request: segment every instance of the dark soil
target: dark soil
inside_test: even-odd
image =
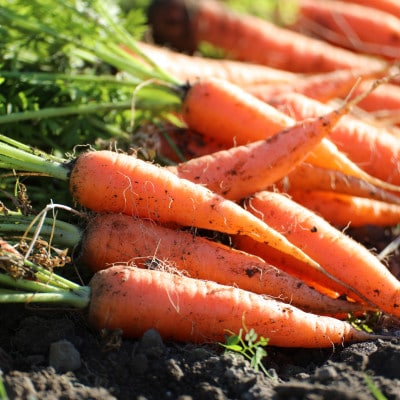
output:
[[[380,320],[379,329],[393,338],[329,349],[282,349],[267,347],[268,355],[264,360],[264,365],[269,372],[270,377],[254,370],[246,359],[235,353],[227,353],[217,344],[199,346],[190,344],[163,342],[156,331],[149,331],[139,340],[122,339],[117,332],[95,332],[87,325],[83,314],[69,310],[57,310],[17,305],[1,305],[0,324],[0,371],[10,399],[177,399],[181,400],[198,399],[293,399],[400,399],[400,325],[384,316]],[[393,239],[394,233],[390,230],[367,228],[349,233],[367,245],[380,251]],[[400,256],[395,252],[389,259],[388,265],[395,274],[399,274]]]

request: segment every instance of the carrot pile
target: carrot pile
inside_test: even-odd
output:
[[[341,231],[344,226],[378,225],[391,227],[400,223],[400,138],[388,123],[384,126],[368,111],[379,112],[379,105],[371,100],[384,85],[397,86],[396,68],[391,65],[400,47],[395,33],[377,23],[399,19],[364,5],[354,5],[354,14],[348,2],[299,0],[299,18],[291,27],[280,27],[259,18],[235,13],[219,2],[207,1],[174,3],[184,8],[182,26],[165,30],[166,2],[153,2],[148,12],[155,42],[169,45],[176,50],[145,43],[117,47],[133,60],[142,60],[147,67],[157,64],[167,88],[180,100],[174,115],[182,126],[168,138],[181,153],[162,152],[174,165],[162,166],[127,153],[107,150],[85,151],[69,160],[52,156],[0,135],[0,168],[19,174],[38,174],[67,182],[75,206],[81,206],[83,226],[77,227],[60,221],[52,222],[41,214],[35,218],[10,211],[0,214],[1,236],[23,235],[24,240],[38,232],[54,244],[67,246],[78,266],[88,268],[95,274],[87,287],[70,286],[65,282],[47,280],[60,301],[87,310],[88,319],[96,328],[121,329],[126,336],[137,338],[147,329],[156,327],[165,339],[200,342],[223,340],[226,331],[238,331],[243,323],[269,339],[269,344],[286,347],[327,347],[353,341],[370,340],[379,336],[357,330],[344,320],[349,313],[381,312],[400,318],[400,282],[373,253]],[[324,29],[333,35],[335,17],[338,12],[342,19],[348,18],[355,30],[369,24],[382,33],[368,38],[355,31],[356,40],[326,42],[316,38],[317,31],[304,33],[310,19],[324,18]],[[39,276],[36,290],[42,294],[41,267],[35,266],[6,242],[1,242],[1,255],[14,261],[21,267],[26,264]],[[203,41],[226,50],[226,59],[216,61],[193,54]],[[23,295],[11,297],[11,289],[0,293],[0,301],[25,301]],[[13,286],[4,273],[0,275],[0,285]],[[392,50],[381,54],[368,50],[376,47]],[[25,289],[23,273],[18,289]],[[51,298],[37,295],[38,302]]]

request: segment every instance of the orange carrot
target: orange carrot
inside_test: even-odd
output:
[[[239,234],[248,235],[261,242],[267,242],[285,252],[291,253],[315,267],[320,268],[317,264],[294,246],[275,230],[271,230],[268,226],[235,203],[224,198],[199,185],[178,177],[166,169],[125,154],[120,154],[110,151],[95,151],[81,154],[75,161],[69,177],[70,190],[76,202],[94,211],[101,212],[119,212],[129,215],[133,215],[164,223],[175,223],[181,225],[214,230],[230,234]]]
[[[0,147],[0,159],[2,168],[12,168],[16,171],[32,172],[62,180],[69,180],[69,188],[74,200],[82,206],[98,212],[118,212],[150,219],[155,221],[218,231],[223,233],[248,235],[261,242],[267,242],[285,252],[289,252],[315,268],[322,268],[280,234],[234,202],[230,201],[200,185],[178,177],[166,169],[126,154],[109,151],[91,151],[83,153],[73,160],[69,161],[57,159],[37,150],[31,150],[14,140],[3,137]]]
[[[89,323],[98,330],[118,331],[126,337],[137,338],[143,335],[148,329],[155,328],[165,340],[201,342],[212,341],[224,341],[225,334],[238,333],[242,330],[253,329],[266,338],[270,338],[270,344],[285,347],[328,347],[346,342],[372,340],[385,337],[357,330],[349,323],[327,316],[319,316],[305,312],[288,304],[260,295],[234,287],[182,276],[159,270],[144,269],[119,264],[96,273],[90,281],[88,286],[81,286],[28,261],[20,254],[16,255],[12,252],[2,251],[2,244],[0,239],[0,250],[4,261],[15,258],[23,265],[29,267],[31,273],[29,278],[15,278],[6,273],[0,273],[1,295],[0,302],[5,303],[43,303],[68,305],[77,309],[84,310]]]
[[[209,136],[228,146],[245,144],[269,138],[276,139],[276,133],[295,124],[294,120],[258,99],[236,85],[216,79],[206,79],[198,82],[190,87],[184,99],[182,113],[183,119],[190,128]],[[334,167],[345,173],[349,173],[365,180],[370,183],[382,188],[396,190],[396,188],[370,177],[353,163],[343,154],[327,139],[323,139],[314,149],[311,155],[307,157],[307,162],[328,168]],[[211,166],[207,165],[199,167],[193,176]],[[226,182],[226,176],[220,176],[217,185]],[[224,107],[219,106],[224,103]],[[229,170],[228,174],[233,174]]]
[[[364,110],[373,113],[377,118],[381,117],[385,118],[388,114],[393,113],[397,117],[394,121],[397,125],[399,122],[398,113],[400,110],[400,89],[399,85],[387,83],[378,88],[358,103],[358,106]],[[360,93],[368,86],[369,82],[365,81],[360,83],[354,91],[354,94]]]
[[[383,76],[384,72],[360,70],[346,70],[338,70],[317,74],[312,74],[293,81],[282,83],[270,83],[245,86],[245,89],[253,95],[262,100],[268,102],[272,98],[284,92],[295,92],[303,94],[308,97],[315,99],[324,103],[336,98],[341,98],[346,97],[360,80],[371,78],[377,78]],[[359,94],[369,89],[371,85],[369,81],[369,87],[363,86],[363,90],[358,91]]]
[[[346,0],[346,3],[352,3],[361,4],[365,6],[384,11],[388,13],[396,16],[400,19],[400,5],[398,1],[396,0]]]
[[[314,288],[319,292],[328,296],[334,299],[342,298],[346,297],[361,303],[366,303],[363,299],[351,292],[338,282],[331,279],[321,271],[315,269],[311,269],[304,263],[263,243],[257,242],[248,237],[236,235],[232,237],[232,242],[235,248],[250,254],[256,255],[264,260],[268,263],[276,266],[281,270],[303,281],[309,286]]]
[[[278,191],[285,192],[290,194],[294,191],[300,190],[309,191],[325,191],[344,194],[382,201],[395,204],[400,204],[400,197],[382,189],[378,188],[371,184],[353,176],[344,174],[336,170],[323,168],[307,163],[301,163],[291,172],[281,180],[275,183],[274,186]]]
[[[184,82],[194,83],[198,79],[213,77],[226,80],[239,85],[247,85],[272,82],[288,82],[299,78],[299,76],[289,72],[255,64],[223,59],[214,59],[198,56],[189,56],[185,54],[179,53],[165,47],[158,46],[138,41],[137,45],[139,49],[159,66],[172,75]],[[139,57],[133,51],[125,47],[122,47],[129,53],[135,57]]]
[[[293,28],[303,33],[315,36],[330,43],[359,52],[381,56],[394,60],[400,58],[400,18],[383,11],[359,4],[353,4],[348,2],[336,0],[325,1],[319,0],[298,0],[299,11],[295,22]]]
[[[328,135],[342,115],[348,112],[348,107],[346,106],[326,115],[316,118],[304,120],[276,134],[268,139],[254,142],[244,146],[231,147],[231,149],[192,159],[169,169],[180,177],[204,185],[211,190],[222,195],[226,198],[233,200],[239,200],[265,188],[284,177],[297,165],[304,160],[309,153],[320,143],[322,138]]]
[[[212,137],[228,146],[246,144],[257,140],[266,139],[286,127],[293,125],[295,121],[275,108],[258,99],[238,86],[223,80],[210,78],[201,80],[189,88],[184,98],[182,109],[182,118],[188,126],[198,132]]]
[[[342,151],[354,162],[358,164],[367,173],[382,180],[396,185],[400,185],[400,170],[399,166],[400,154],[400,141],[395,135],[391,134],[384,129],[380,129],[351,116],[344,116],[332,131],[329,137],[338,147]],[[274,100],[273,104],[283,111],[287,112],[291,115],[300,120],[305,118],[326,113],[332,108],[302,95],[294,93],[287,93]]]
[[[168,228],[157,224],[151,221],[128,216],[121,214],[103,214],[91,219],[85,229],[81,246],[79,261],[88,266],[95,272],[106,268],[115,263],[134,263],[137,267],[148,268],[164,268],[167,264],[170,269],[175,269],[193,278],[208,280],[231,286],[236,286],[246,290],[276,298],[284,302],[292,304],[304,310],[318,314],[330,315],[338,313],[345,313],[363,310],[363,305],[332,299],[307,286],[300,280],[282,271],[258,257],[226,246],[199,236],[195,236],[189,232]]]
[[[149,9],[149,22],[156,42],[169,44],[175,48],[193,51],[200,42],[204,41],[226,50],[228,58],[246,61],[294,72],[321,72],[339,69],[348,69],[369,67],[379,69],[386,64],[381,60],[356,54],[295,32],[277,26],[269,22],[253,16],[235,13],[221,3],[212,0],[195,2],[174,2],[182,18],[176,18],[171,22],[169,11],[161,2],[154,2]],[[181,45],[182,38],[185,43]]]
[[[378,336],[354,329],[349,323],[332,318],[306,313],[290,305],[241,289],[223,285],[210,281],[203,281],[155,270],[148,270],[119,265],[101,271],[95,274],[90,283],[92,293],[88,316],[90,323],[97,329],[122,330],[123,335],[134,338],[140,337],[147,329],[155,328],[165,340],[200,342],[209,342],[224,341],[224,336],[230,331],[237,332],[245,326],[249,329],[254,329],[258,334],[270,339],[268,344],[283,347],[330,347],[353,341],[372,340]]]
[[[322,218],[283,195],[265,191],[257,194],[245,202],[245,207],[275,229],[280,230],[288,239],[321,264],[329,273],[356,290],[358,295],[362,296],[383,311],[396,316],[400,316],[400,283],[377,258],[370,251],[335,228]]]
[[[386,226],[394,226],[400,223],[400,206],[397,204],[391,204],[381,201],[337,193],[320,191],[308,191],[298,190],[290,192],[292,199],[298,203],[322,216],[322,217],[333,225],[340,227],[347,227],[345,226],[358,227],[367,225]]]

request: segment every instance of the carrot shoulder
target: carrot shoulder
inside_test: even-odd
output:
[[[129,215],[133,215],[164,223],[175,223],[181,225],[214,230],[229,234],[239,234],[248,235],[258,241],[267,242],[285,252],[289,252],[304,260],[315,267],[320,267],[283,236],[255,217],[235,203],[224,198],[199,185],[178,177],[166,169],[128,155],[105,150],[84,153],[75,160],[69,177],[70,190],[75,200],[83,206],[98,212],[119,212]]]
[[[304,310],[321,315],[332,315],[340,312],[345,313],[366,309],[363,305],[340,300],[336,300],[323,295],[300,280],[282,271],[258,257],[229,247],[188,232],[162,226],[151,221],[120,214],[101,214],[90,220],[84,232],[79,261],[94,271],[107,268],[115,263],[131,263],[142,268],[154,268],[175,270],[196,279],[211,280],[225,285],[234,286],[257,293],[266,295],[294,305]]]
[[[92,294],[88,317],[91,324],[98,329],[121,329],[124,335],[135,338],[140,337],[147,329],[156,328],[165,340],[200,342],[210,342],[223,341],[228,331],[239,332],[244,323],[248,328],[269,339],[269,344],[284,347],[302,347],[306,348],[331,347],[336,344],[341,345],[345,342],[372,340],[377,336],[357,330],[347,323],[333,318],[306,313],[290,305],[237,288],[154,270],[148,270],[118,265],[96,273],[90,283]]]
[[[184,97],[182,108],[182,118],[188,126],[196,131],[214,138],[230,147],[234,145],[246,144],[256,140],[264,139],[295,123],[293,119],[252,95],[236,85],[224,80],[213,78],[207,78],[190,85]]]
[[[320,263],[325,270],[353,288],[366,299],[380,308],[381,310],[396,316],[400,316],[400,283],[377,258],[370,251],[335,228],[322,218],[282,194],[264,191],[254,196],[246,201],[246,208],[270,225],[284,233],[288,239]]]

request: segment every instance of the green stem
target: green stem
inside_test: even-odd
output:
[[[26,33],[37,34],[47,34],[52,40],[56,39],[62,42],[74,45],[76,48],[85,50],[90,54],[92,54],[101,60],[112,65],[118,69],[126,72],[137,78],[144,80],[154,79],[178,86],[183,84],[158,67],[156,68],[150,68],[154,63],[149,67],[142,61],[131,56],[121,49],[118,41],[118,35],[113,35],[110,29],[105,29],[105,37],[99,36],[95,46],[86,44],[82,38],[78,38],[65,34],[59,32],[56,27],[51,27],[41,23],[40,21],[29,19],[4,7],[0,7],[0,16],[7,20],[11,27]],[[82,24],[87,24],[87,18],[93,18],[90,13],[83,14],[73,6],[70,6],[58,1],[58,5],[64,6],[75,12],[78,17],[82,19]],[[131,48],[136,43],[132,37],[129,41]],[[113,21],[113,26],[117,25]]]
[[[89,117],[89,121],[91,125],[107,133],[113,137],[120,138],[125,140],[129,140],[131,136],[130,135],[130,134],[125,131],[114,125],[108,124],[94,117]]]
[[[62,107],[51,107],[37,110],[17,112],[6,115],[0,116],[0,124],[11,123],[35,119],[34,120],[74,115],[79,115],[92,114],[100,112],[105,112],[115,110],[128,110],[131,108],[131,104],[130,100],[125,102],[111,103],[102,103],[77,105]]]
[[[55,82],[59,81],[66,82],[79,82],[107,84],[118,86],[135,87],[143,81],[125,78],[122,79],[112,75],[102,75],[80,74],[69,74],[57,73],[37,72],[11,71],[0,71],[0,77],[16,79],[24,81],[36,81],[45,83],[50,82]]]
[[[82,287],[82,291],[79,293],[67,292],[45,293],[36,293],[32,292],[28,293],[22,292],[11,293],[8,291],[4,294],[0,289],[0,303],[38,303],[61,304],[71,306],[77,308],[82,309],[86,308],[89,304],[90,296],[90,287]],[[0,284],[1,282],[1,275],[0,277]]]
[[[47,239],[51,237],[54,244],[71,248],[75,247],[80,242],[83,232],[76,226],[60,220],[55,220],[47,217],[40,229],[40,236]],[[0,230],[3,236],[10,233],[17,233],[21,235],[32,233],[34,234],[35,226],[32,226],[33,216],[14,215],[2,216],[0,214]]]
[[[68,180],[69,173],[69,169],[66,163],[56,162],[46,158],[28,152],[14,146],[11,146],[3,142],[0,136],[0,166],[5,166],[9,169],[14,169],[18,171],[34,172],[63,180]]]
[[[21,254],[21,259],[24,265],[30,268],[35,274],[35,280],[31,279],[16,279],[4,273],[0,273],[0,285],[5,287],[0,287],[0,303],[21,302],[40,302],[65,304],[79,308],[84,308],[88,306],[90,299],[90,286],[82,286],[75,283],[29,261],[23,259]],[[5,249],[2,253],[2,258],[8,254]],[[11,257],[15,258],[15,253],[10,253]],[[13,293],[10,288],[15,290]]]

